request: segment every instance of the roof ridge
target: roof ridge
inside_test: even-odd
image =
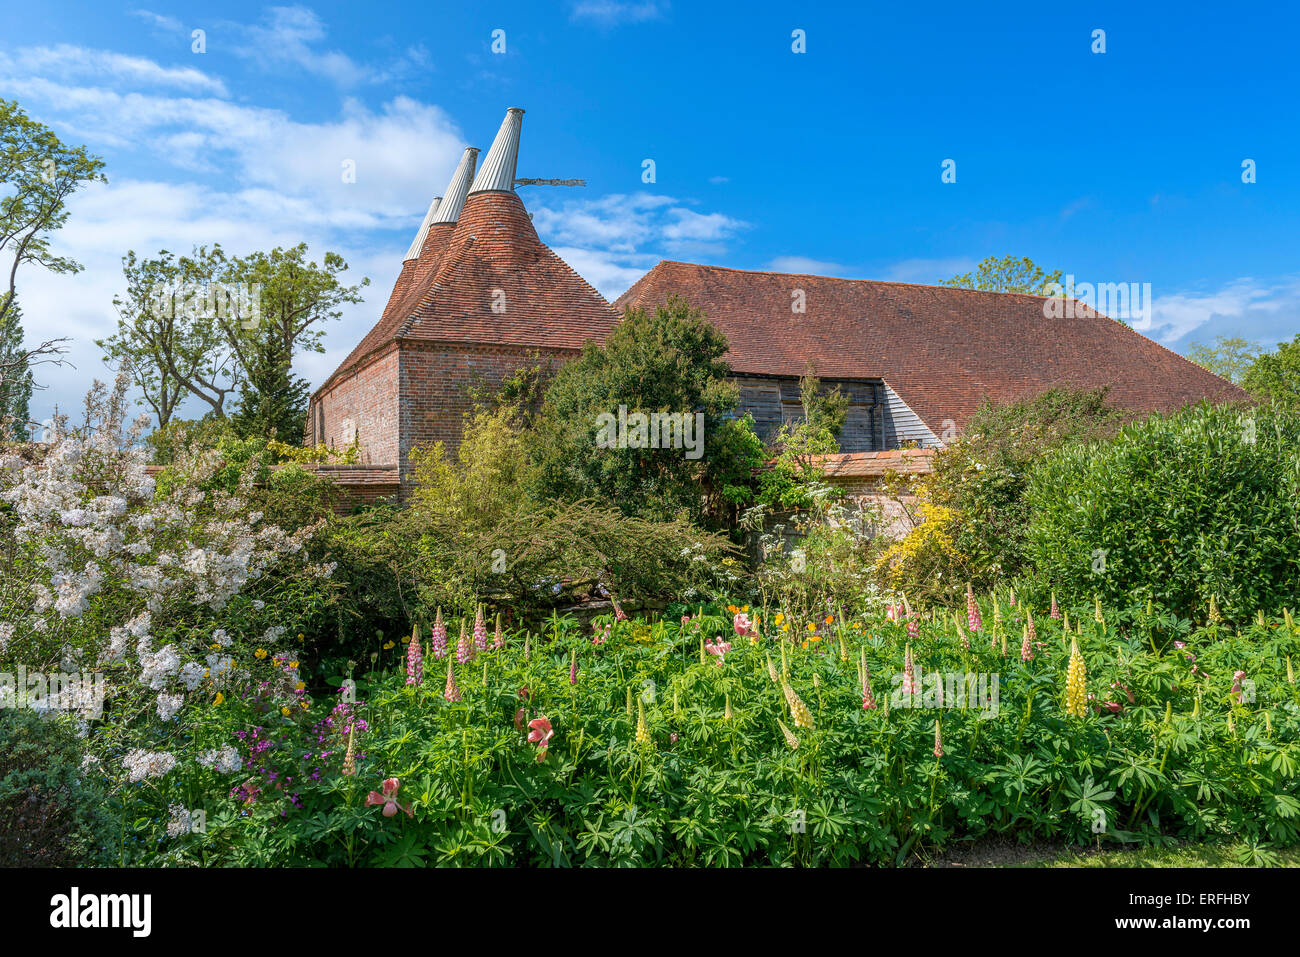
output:
[[[928,289],[941,290],[945,292],[1000,296],[1014,296],[1045,301],[1054,297],[1041,296],[1028,293],[971,289],[967,287],[951,286],[935,283],[913,283],[894,280],[839,276],[831,276],[822,274],[790,272],[766,269],[747,269],[713,264],[695,263],[673,260],[661,260],[649,272],[630,287],[628,291],[662,266],[684,266],[699,270],[712,270],[753,275],[776,276],[785,276],[834,282],[895,286],[916,289]]]

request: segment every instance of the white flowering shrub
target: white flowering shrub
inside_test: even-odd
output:
[[[87,399],[85,423],[75,430],[60,419],[47,448],[0,456],[0,672],[57,672],[102,675],[102,683],[85,681],[46,695],[41,705],[74,713],[81,721],[89,761],[114,785],[159,780],[185,773],[231,774],[240,770],[233,732],[300,706],[303,694],[293,646],[294,613],[324,589],[331,567],[312,565],[305,547],[318,525],[288,531],[266,521],[249,498],[259,465],[249,461],[233,487],[213,479],[222,463],[213,451],[190,447],[180,452],[161,486],[150,473],[141,437],[147,418],[124,429],[125,376],[110,391],[97,382]]]

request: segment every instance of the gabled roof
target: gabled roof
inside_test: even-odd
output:
[[[627,307],[654,309],[675,293],[702,310],[730,342],[729,364],[736,373],[799,376],[812,360],[820,377],[884,379],[932,430],[939,434],[948,419],[960,430],[985,397],[1004,403],[1057,386],[1110,387],[1113,404],[1135,411],[1171,410],[1205,397],[1222,400],[1244,398],[1242,390],[1130,329],[1076,302],[1077,318],[1045,318],[1042,297],[909,284],[754,271],[663,261],[614,302],[620,313]],[[806,311],[791,309],[799,297]]]

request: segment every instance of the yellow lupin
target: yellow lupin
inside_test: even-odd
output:
[[[767,661],[767,667],[770,680],[774,683],[776,683],[780,680],[769,653],[766,657]]]
[[[729,694],[725,694],[724,720],[729,721],[733,719],[733,714]]]
[[[805,704],[793,689],[788,682],[783,681],[783,690],[794,721],[795,726],[809,730],[814,730],[814,725],[811,713]]]
[[[793,750],[798,748],[799,743],[797,737],[778,718],[778,724],[782,732],[787,745]]]
[[[646,721],[642,702],[638,700],[636,740],[638,744],[646,745],[651,743],[651,739],[649,733]]]
[[[1099,596],[1094,596],[1095,608],[1095,620],[1099,623],[1104,624],[1105,620],[1103,615]]]
[[[1294,685],[1296,681],[1291,658],[1288,654],[1286,659],[1287,663],[1287,681]]]
[[[1066,688],[1066,712],[1073,717],[1085,717],[1087,708],[1086,695],[1086,665],[1078,649],[1076,640],[1071,640],[1071,653],[1067,669]]]

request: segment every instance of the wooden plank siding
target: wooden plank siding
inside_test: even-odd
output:
[[[850,402],[840,440],[841,452],[870,452],[895,447],[886,445],[886,412],[884,383],[879,380],[823,380],[822,387],[828,391],[838,387],[849,396]],[[804,419],[798,377],[735,376],[734,380],[740,388],[740,412],[753,415],[756,433],[766,441],[771,439],[781,425],[798,423]]]

